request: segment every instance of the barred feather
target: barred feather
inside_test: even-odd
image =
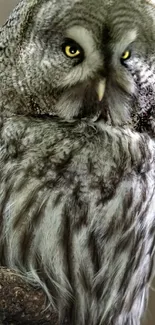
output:
[[[155,181],[154,142],[147,137],[133,132],[100,124],[95,126],[84,122],[72,122],[68,123],[57,120],[42,120],[20,117],[20,121],[16,117],[4,120],[1,129],[1,151],[0,155],[1,167],[0,179],[1,185],[0,205],[1,209],[1,255],[4,264],[18,269],[32,281],[41,285],[47,293],[53,307],[59,310],[60,316],[64,309],[72,308],[72,324],[138,324],[144,307],[153,266],[155,228]]]

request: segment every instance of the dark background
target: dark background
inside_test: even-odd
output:
[[[17,0],[0,0],[0,25],[2,25],[5,21],[9,13],[12,9],[19,1]],[[146,317],[146,321],[143,323],[146,325],[155,325],[155,288],[153,293],[153,290],[150,291],[150,301]],[[155,280],[154,283],[152,284],[152,288],[154,284],[154,288],[155,286]]]

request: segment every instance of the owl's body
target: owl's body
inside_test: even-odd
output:
[[[139,325],[146,304],[149,284],[153,270],[153,263],[155,243],[155,154],[154,133],[155,41],[154,37],[155,25],[150,7],[145,1],[88,1],[22,0],[0,33],[0,110],[1,114],[0,147],[0,262],[23,273],[30,281],[43,287],[52,306],[58,310],[61,321],[67,314],[72,325]]]
[[[148,281],[151,275],[153,263],[155,225],[154,224],[155,199],[154,168],[154,143],[150,140],[126,130],[115,129],[110,126],[96,126],[83,122],[64,122],[34,119],[13,117],[5,121],[1,128],[1,216],[3,221],[1,231],[1,250],[2,264],[21,270],[24,274],[30,271],[29,278],[41,284],[49,295],[52,305],[57,307],[62,318],[70,309],[72,316],[72,324],[119,324],[138,324],[144,307],[148,289]]]

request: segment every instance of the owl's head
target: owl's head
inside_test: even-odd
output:
[[[95,120],[103,118],[114,125],[130,124],[131,118],[153,110],[155,103],[154,95],[155,85],[155,18],[154,20],[155,10],[152,5],[143,0],[42,0],[22,0],[17,7],[0,32],[0,78],[1,82],[0,97],[0,106],[4,113],[33,114],[47,114],[56,115],[67,119],[74,118],[91,118]]]

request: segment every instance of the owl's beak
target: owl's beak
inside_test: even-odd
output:
[[[99,101],[102,101],[103,97],[104,97],[106,84],[106,79],[105,78],[101,80],[100,80],[98,84],[97,83],[97,88],[96,89]]]

